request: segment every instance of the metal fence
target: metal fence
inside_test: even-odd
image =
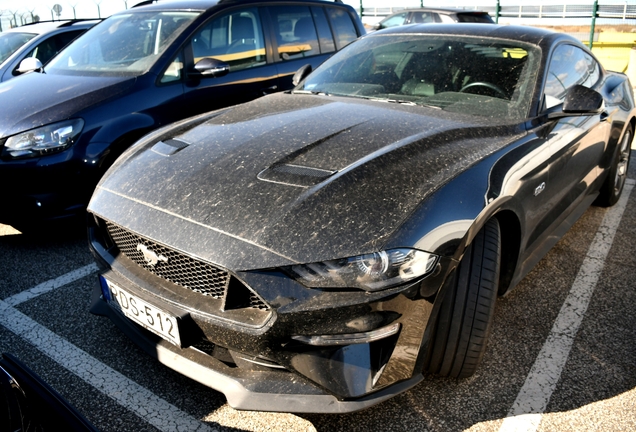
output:
[[[608,30],[623,32],[627,33],[636,32],[636,1],[599,0],[578,4],[521,4],[520,0],[509,1],[503,0],[482,0],[477,2],[467,1],[465,3],[449,2],[452,6],[468,10],[476,10],[487,11],[498,23],[521,24],[556,27],[577,37],[591,46],[599,40],[599,33]],[[440,5],[422,0],[414,5],[412,1],[399,6],[383,7],[368,7],[360,0],[359,13],[363,19],[371,17],[376,20],[409,7],[437,7]]]

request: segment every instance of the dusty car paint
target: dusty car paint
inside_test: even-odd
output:
[[[231,406],[241,409],[300,412],[347,412],[370,407],[420,382],[425,371],[462,377],[445,357],[441,329],[456,309],[448,310],[466,266],[480,242],[498,239],[495,293],[504,294],[518,282],[600,194],[623,146],[630,140],[635,121],[633,94],[624,75],[603,71],[593,90],[576,87],[564,104],[546,109],[543,96],[543,71],[555,46],[581,44],[564,35],[520,27],[456,25],[411,27],[379,32],[357,41],[307,78],[307,84],[365,43],[389,37],[415,40],[421,34],[451,35],[533,43],[542,54],[536,76],[531,74],[527,114],[493,115],[485,97],[481,116],[390,99],[335,96],[301,83],[293,92],[268,96],[257,101],[190,119],[146,136],[120,158],[101,181],[89,205],[91,249],[102,268],[102,284],[94,289],[92,312],[109,316],[139,345],[171,367],[225,394]],[[416,279],[381,290],[312,288],[293,268],[401,248],[417,249],[438,256],[434,270]],[[183,339],[180,348],[140,328],[108,305],[108,282],[123,288],[176,316]],[[168,252],[188,261],[188,274],[200,274],[202,267],[227,273],[225,289],[215,297],[204,297],[161,269],[171,267]],[[150,258],[136,252],[145,248],[155,251]],[[346,343],[351,334],[367,341]],[[166,264],[153,258],[164,255]]]

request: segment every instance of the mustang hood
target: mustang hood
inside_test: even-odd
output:
[[[323,96],[278,94],[266,97],[219,113],[204,123],[180,135],[144,140],[120,159],[102,181],[89,206],[90,210],[128,228],[234,270],[255,269],[350,256],[380,249],[383,243],[430,193],[476,161],[509,143],[518,129],[504,126],[496,127],[467,123],[466,118],[427,108]]]
[[[11,80],[0,85],[0,138],[54,122],[71,118],[83,109],[94,105],[127,89],[134,84],[135,78],[115,78],[72,76],[37,73],[29,73],[17,79]]]

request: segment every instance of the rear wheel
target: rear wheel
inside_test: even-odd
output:
[[[631,144],[633,136],[633,127],[629,124],[620,142],[616,151],[608,176],[600,190],[600,193],[596,201],[597,205],[607,207],[612,206],[617,203],[619,199],[626,181],[631,151]]]
[[[454,275],[454,283],[445,292],[431,346],[427,371],[444,376],[464,378],[474,374],[484,354],[493,317],[498,288],[501,248],[500,229],[497,219],[491,219],[479,232],[465,253]]]

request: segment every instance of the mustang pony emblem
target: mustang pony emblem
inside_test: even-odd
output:
[[[140,243],[136,246],[138,251],[142,252],[145,260],[149,265],[154,267],[159,261],[164,262],[168,262],[168,258],[167,258],[162,255],[158,255],[153,251],[149,249],[146,245]]]

